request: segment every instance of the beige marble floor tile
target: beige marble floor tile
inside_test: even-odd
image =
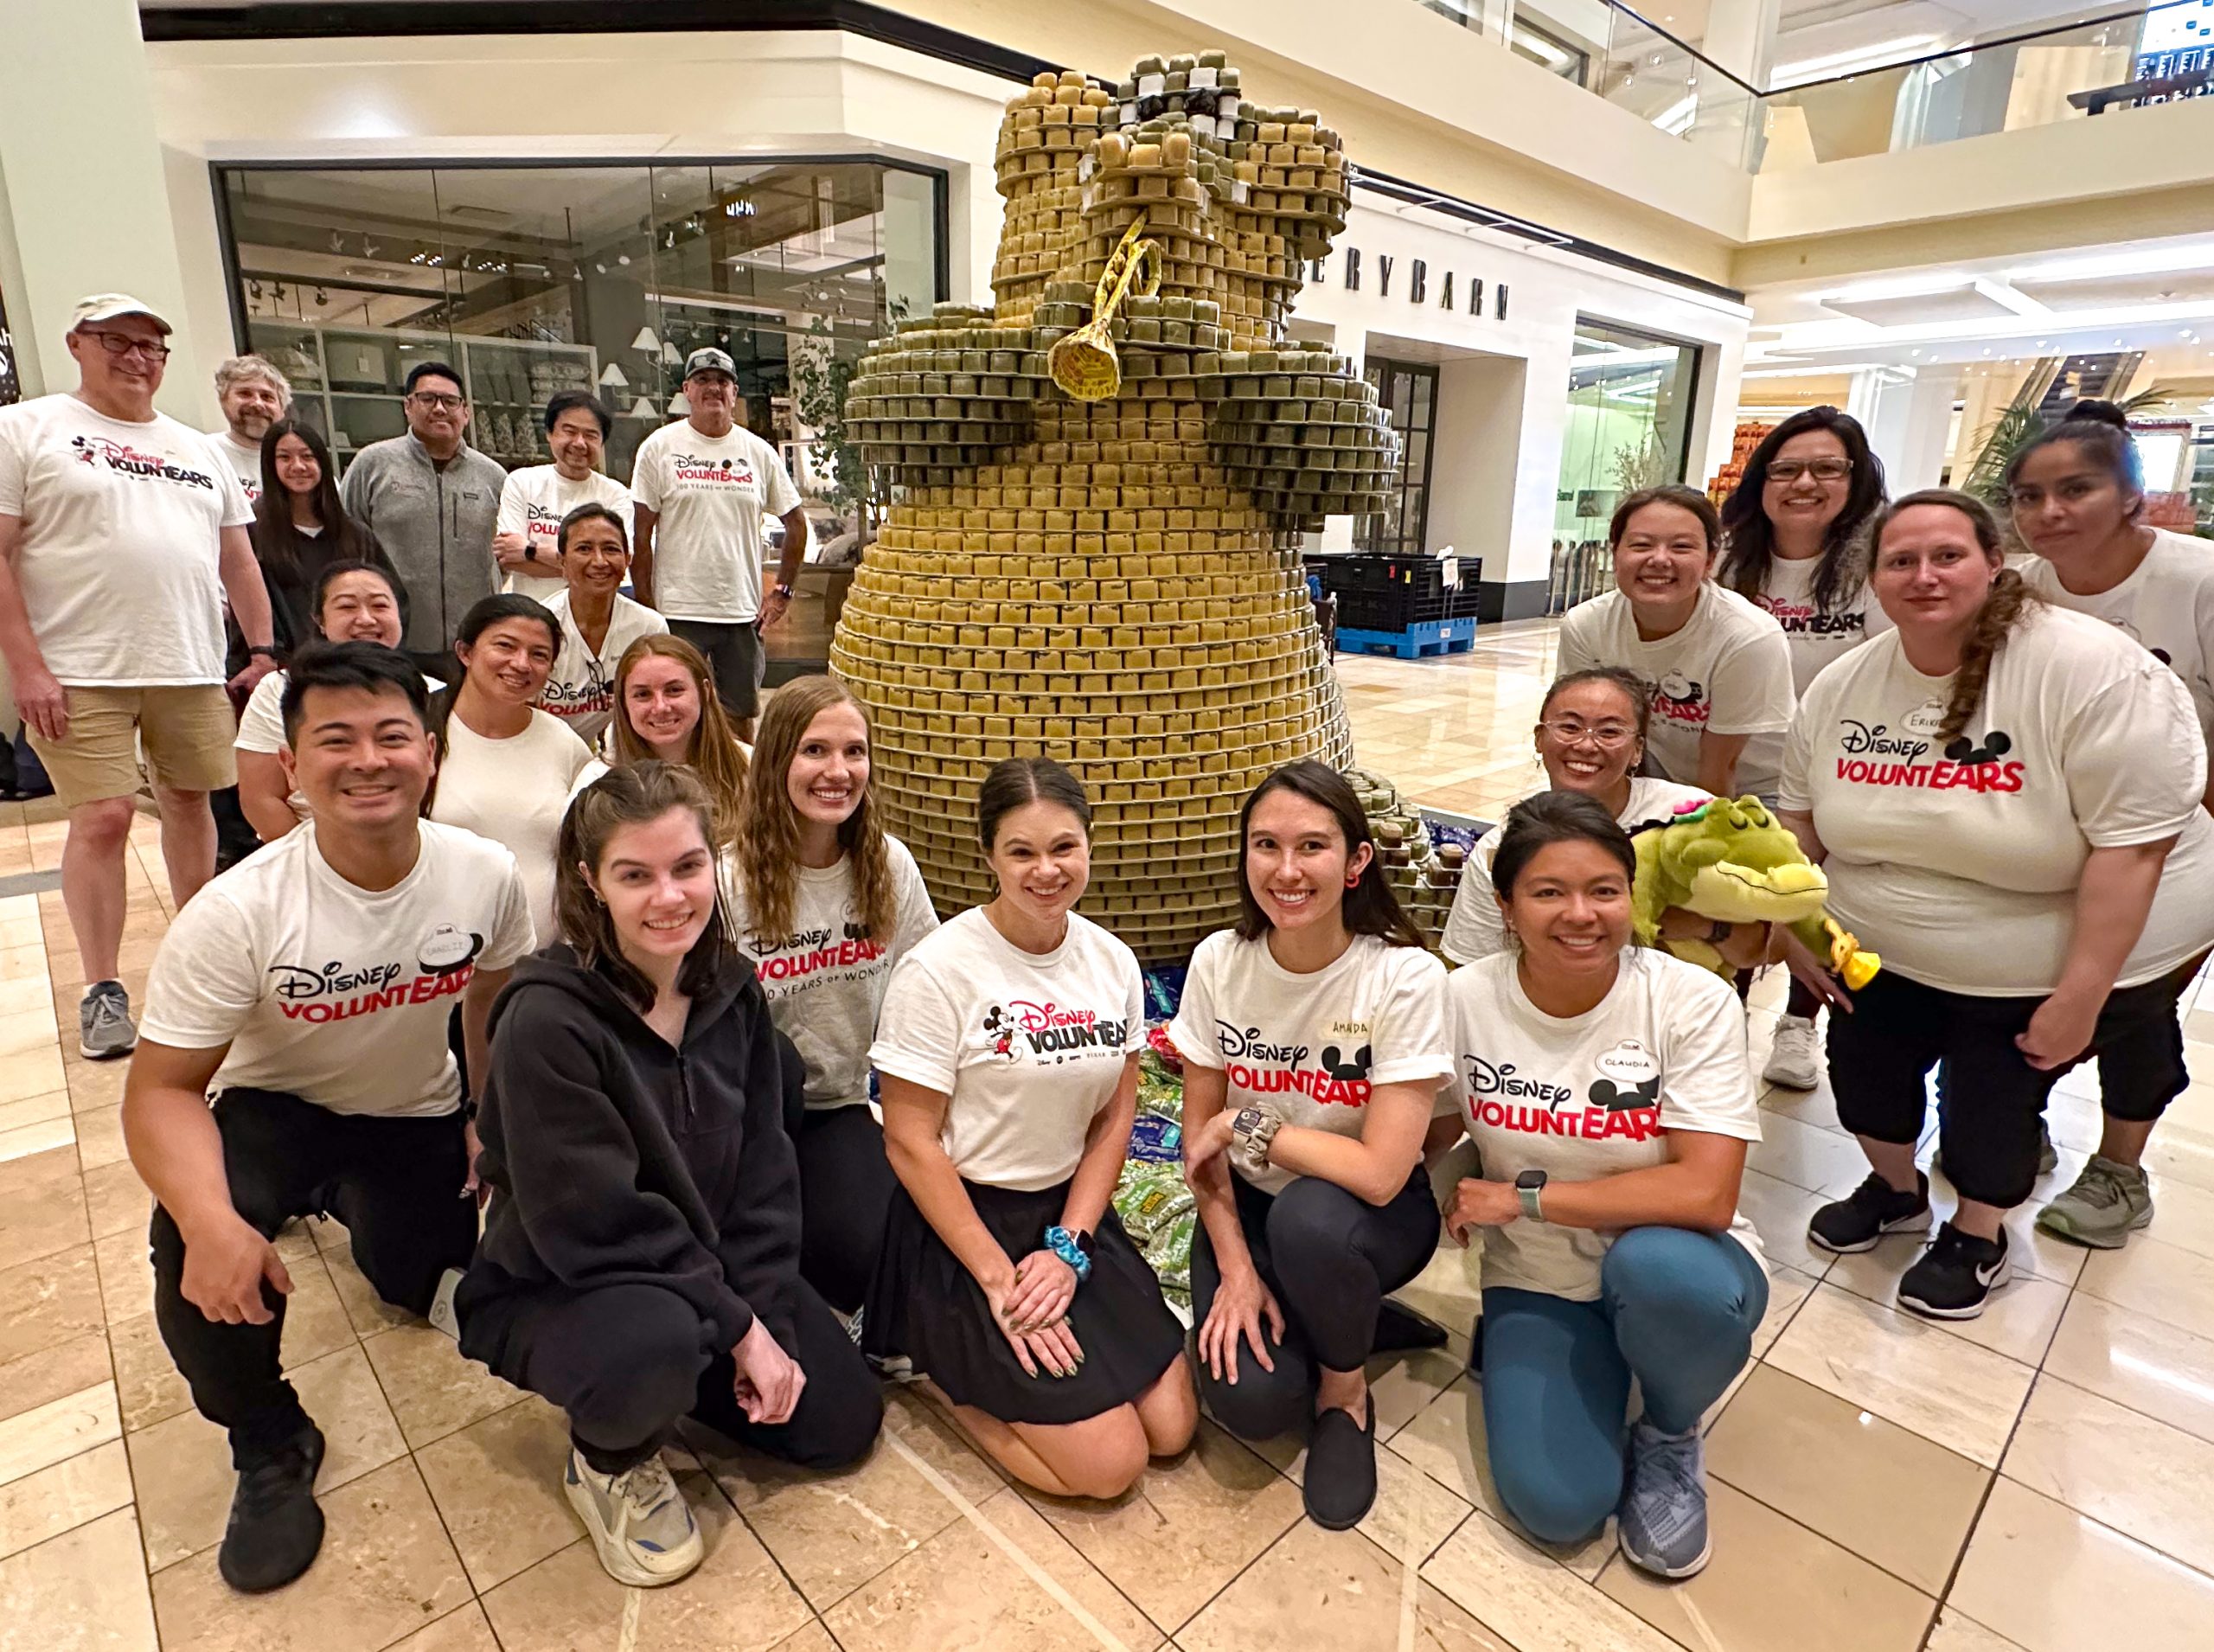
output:
[[[366,1338],[389,1328],[422,1326],[426,1322],[406,1310],[383,1301],[370,1281],[361,1271],[345,1245],[323,1249],[323,1258],[343,1308],[356,1333]]]
[[[67,1144],[0,1162],[0,1270],[87,1244],[92,1237],[86,1213],[85,1194],[74,1152]]]
[[[1824,1195],[1748,1169],[1740,1182],[1739,1208],[1761,1237],[1763,1250],[1771,1262],[1795,1268],[1818,1279],[1824,1276],[1834,1259],[1833,1253],[1814,1246],[1806,1237],[1808,1220],[1827,1201]]]
[[[2041,1361],[2069,1298],[2069,1290],[2052,1280],[2022,1271],[1991,1296],[1983,1314],[1974,1320],[1930,1322],[1952,1334],[2033,1367]],[[1899,1277],[1920,1256],[1926,1241],[1912,1234],[1900,1234],[1884,1237],[1872,1251],[1839,1257],[1825,1277],[1827,1283],[1885,1306],[1896,1305]]]
[[[93,1247],[86,1245],[0,1271],[0,1368],[17,1360],[105,1327]]]
[[[154,1207],[153,1198],[127,1159],[85,1172],[81,1179],[88,1220],[89,1237],[96,1239],[125,1231],[145,1232]]]
[[[0,1367],[0,1428],[12,1418],[69,1395],[75,1395],[110,1380],[112,1372],[106,1337],[93,1330],[55,1344]]]
[[[2157,1177],[2153,1184],[2154,1213],[2151,1232],[2164,1243],[2207,1257],[2214,1257],[2214,1191],[2170,1177]]]
[[[1251,1451],[1212,1423],[1203,1421],[1193,1448],[1175,1460],[1149,1463],[1135,1489],[1113,1502],[1053,1499],[1026,1493],[1053,1527],[1160,1627],[1171,1633],[1304,1514],[1301,1491]]]
[[[1387,1553],[1418,1566],[1472,1514],[1471,1503],[1386,1446],[1378,1447],[1378,1493],[1374,1504],[1356,1529]]]
[[[93,1242],[101,1296],[106,1319],[112,1323],[152,1312],[154,1305],[154,1281],[148,1239],[145,1233],[127,1230]]]
[[[0,1488],[0,1559],[12,1555],[130,1504],[134,1495],[125,1450],[119,1437],[30,1473]]]
[[[2043,1366],[2045,1373],[2180,1428],[2204,1441],[2214,1442],[2214,1341],[2079,1291],[2072,1297]]]
[[[11,1053],[0,1060],[0,1101],[11,1102],[67,1089],[59,1048],[52,1046]]]
[[[823,1611],[963,1516],[957,1507],[889,1441],[881,1441],[865,1461],[837,1474],[810,1473],[739,1448],[705,1429],[686,1430],[686,1442],[816,1610]],[[899,1388],[887,1394],[885,1428],[971,1504],[982,1504],[1002,1489],[1003,1480],[917,1392]]]
[[[67,1069],[67,1090],[73,1112],[82,1114],[117,1106],[122,1099],[130,1065],[123,1061],[72,1063]]]
[[[1995,1466],[2033,1378],[2032,1369],[1929,1324],[1825,1284],[1815,1290],[1766,1357],[1768,1363],[1987,1466]]]
[[[998,1541],[964,1516],[841,1602],[822,1617],[825,1626],[845,1652],[918,1652],[921,1648],[1021,1648],[1023,1652],[1100,1652],[1101,1642],[1059,1597],[1065,1595],[1130,1652],[1154,1652],[1165,1640],[1159,1629],[1080,1555],[1013,1489],[1003,1489],[976,1508],[998,1534]],[[1036,1581],[1039,1573],[1053,1581],[1053,1591]],[[1001,1540],[1024,1558],[1010,1557]]]
[[[574,1542],[584,1532],[561,1487],[571,1443],[566,1415],[534,1395],[416,1450],[416,1460],[476,1589],[484,1592]]]
[[[1925,1652],[2021,1652],[2013,1642],[1967,1617],[1950,1606],[1942,1609],[1926,1645]]]
[[[1760,1098],[1759,1105],[1763,1114],[1772,1113],[1839,1135],[1847,1135],[1838,1118],[1834,1096],[1825,1073],[1814,1090],[1801,1091],[1769,1085]],[[1772,1018],[1762,1017],[1759,1034],[1750,1040],[1756,1073],[1764,1065],[1774,1023]]]
[[[2185,1563],[2214,1575],[2214,1507],[2207,1490],[2214,1482],[2214,1444],[2046,1373],[2038,1379],[2001,1465],[2002,1475]]]
[[[501,1652],[481,1607],[473,1601],[394,1644],[387,1652]]]
[[[2146,1149],[2143,1162],[2154,1179],[2156,1208],[2161,1188],[2180,1182],[2206,1190],[2214,1190],[2214,1118],[2200,1117],[2187,1124],[2175,1121],[2172,1106]],[[2214,1086],[2193,1086],[2193,1092],[2214,1097]]]
[[[1184,1652],[1246,1652],[1260,1647],[1317,1646],[1341,1652],[1510,1652],[1509,1646],[1433,1586],[1409,1572],[1402,1559],[1357,1533],[1331,1533],[1303,1521],[1277,1543],[1177,1634],[1176,1645]]]
[[[1977,1515],[1991,1471],[1923,1437],[1771,1367],[1757,1367],[1707,1437],[1707,1465],[1711,1474],[1929,1594],[1941,1592]]]
[[[55,1022],[50,1005],[0,1014],[0,1059],[11,1062],[19,1055],[35,1052],[54,1045],[56,1041]]]
[[[58,1149],[68,1149],[77,1139],[76,1126],[72,1117],[61,1117],[0,1131],[0,1165],[26,1156],[48,1154]]]
[[[109,1328],[106,1340],[112,1354],[125,1431],[144,1430],[192,1407],[188,1386],[176,1370],[153,1316],[148,1313]]]
[[[121,1437],[122,1428],[114,1383],[105,1379],[93,1386],[16,1413],[0,1424],[0,1487]]]
[[[523,1394],[480,1363],[464,1358],[452,1339],[426,1324],[409,1324],[363,1338],[362,1344],[410,1446],[415,1449],[515,1404]]]
[[[1421,1576],[1519,1652],[1673,1652],[1677,1643],[1479,1510],[1461,1526],[1423,1568]]]
[[[2123,1250],[2093,1252],[2084,1263],[2081,1288],[2084,1292],[2204,1336],[2214,1337],[2214,1259],[2172,1245],[2148,1232],[2136,1235]]]
[[[1865,1155],[1854,1139],[1773,1111],[1764,1112],[1761,1121],[1764,1139],[1748,1149],[1747,1167],[1790,1185],[1835,1197],[1837,1188],[1851,1189],[1869,1174]]]
[[[236,1482],[225,1431],[189,1411],[127,1437],[150,1568],[157,1572],[220,1542]],[[289,1373],[302,1404],[326,1437],[326,1453],[317,1482],[321,1496],[404,1456],[407,1448],[359,1347],[341,1350]]]
[[[1791,1267],[1777,1265],[1772,1259],[1769,1271],[1769,1296],[1762,1319],[1751,1339],[1750,1357],[1757,1361],[1783,1333],[1820,1281],[1815,1277]]]
[[[61,1090],[0,1105],[0,1136],[5,1136],[22,1127],[45,1124],[67,1117],[71,1111],[67,1090]]]
[[[81,1169],[87,1171],[128,1159],[121,1124],[119,1104],[111,1106],[102,1105],[80,1111],[74,1115],[74,1136]]]
[[[99,1652],[157,1652],[156,1627],[133,1512],[125,1507],[0,1561],[0,1652],[61,1652],[61,1649],[98,1649]]]
[[[324,1544],[316,1564],[297,1582],[269,1595],[240,1596],[221,1579],[212,1548],[156,1575],[153,1595],[164,1652],[375,1652],[464,1607],[470,1598],[466,1578],[413,1464],[403,1457],[319,1498],[327,1521]]]
[[[2214,1622],[2214,1579],[2001,1476],[1980,1520],[1947,1604],[2028,1652],[2080,1652],[2089,1647],[2128,1648],[2128,1652],[2204,1652]]]

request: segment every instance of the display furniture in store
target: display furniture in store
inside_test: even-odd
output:
[[[833,642],[831,665],[869,708],[876,729],[873,785],[891,829],[913,848],[942,913],[989,900],[995,887],[972,828],[977,784],[1000,758],[1044,752],[1071,764],[1096,802],[1091,888],[1083,907],[1150,960],[1176,960],[1237,914],[1238,814],[1245,797],[1271,769],[1298,757],[1349,765],[1351,733],[1305,584],[1297,538],[1328,516],[1380,510],[1396,477],[1399,446],[1373,391],[1340,355],[1286,339],[1286,317],[1308,267],[1343,229],[1350,177],[1340,139],[1311,112],[1246,106],[1237,71],[1211,54],[1142,61],[1119,88],[1045,75],[1008,106],[995,160],[1006,213],[989,309],[944,304],[872,344],[849,390],[852,438],[896,487],[880,535],[865,553]]]

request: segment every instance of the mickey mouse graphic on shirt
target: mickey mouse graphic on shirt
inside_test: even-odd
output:
[[[1712,710],[1705,684],[1672,670],[1664,674],[1655,684],[1654,714],[1672,722],[1704,727],[1711,717]]]
[[[991,1053],[1011,1062],[1016,1059],[1014,1041],[1016,1028],[1013,1016],[1004,1007],[995,1004],[988,1008],[982,1023],[983,1031],[993,1040]]]
[[[1321,1052],[1320,1065],[1331,1079],[1348,1083],[1366,1079],[1372,1064],[1372,1047],[1365,1043],[1347,1059],[1336,1045],[1327,1046]]]
[[[418,944],[419,969],[426,975],[438,977],[449,976],[470,969],[484,944],[482,935],[464,932],[451,925],[439,925]]]

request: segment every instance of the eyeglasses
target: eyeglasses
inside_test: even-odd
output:
[[[445,412],[459,411],[465,404],[465,398],[458,394],[422,392],[419,391],[412,394],[408,399],[426,409]]]
[[[1603,750],[1619,749],[1635,738],[1635,729],[1625,724],[1608,723],[1593,726],[1570,720],[1541,722],[1539,726],[1562,745],[1572,746],[1589,741]]]
[[[1771,461],[1767,469],[1766,478],[1769,483],[1788,484],[1808,474],[1818,481],[1829,482],[1842,480],[1850,476],[1853,468],[1851,459],[1838,458],[1825,458],[1810,461],[1785,460]]]
[[[79,330],[97,340],[108,355],[121,358],[135,352],[149,362],[158,363],[166,360],[172,353],[170,348],[162,343],[146,342],[126,334],[86,328]]]

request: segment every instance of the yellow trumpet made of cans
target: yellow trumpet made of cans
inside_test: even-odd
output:
[[[1161,283],[1161,251],[1157,242],[1143,237],[1147,221],[1142,217],[1128,227],[1096,285],[1093,319],[1051,346],[1046,363],[1053,382],[1073,400],[1099,402],[1117,395],[1121,381],[1120,363],[1108,330],[1133,288],[1142,298],[1154,297]]]

